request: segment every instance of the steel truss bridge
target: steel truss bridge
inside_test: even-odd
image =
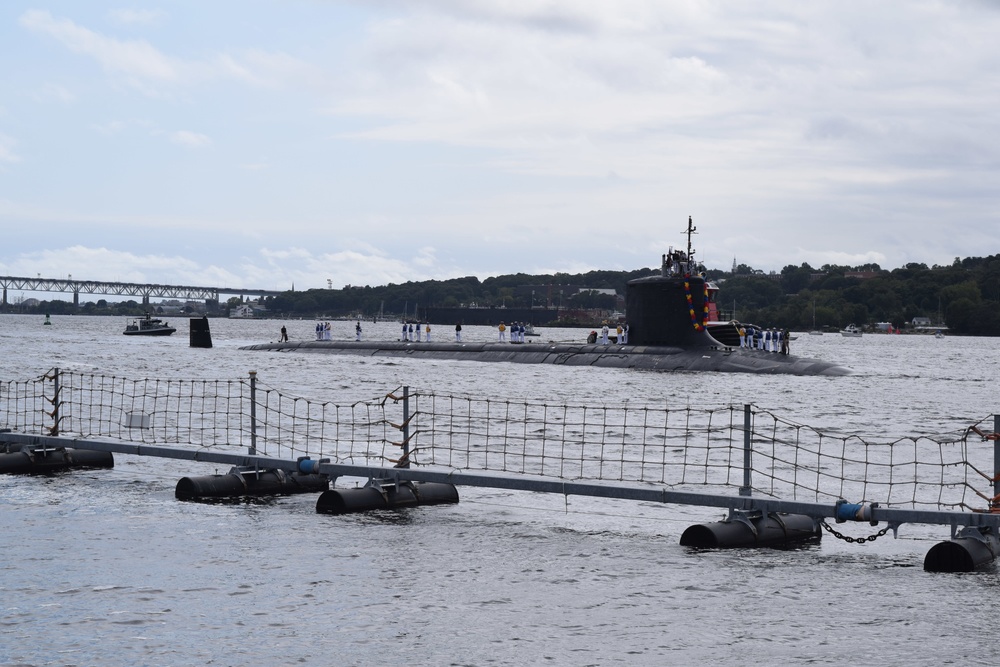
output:
[[[0,287],[2,287],[2,305],[8,305],[8,290],[15,290],[35,292],[71,292],[74,296],[73,300],[75,305],[79,305],[79,293],[139,297],[145,305],[152,298],[162,298],[166,299],[219,301],[220,295],[247,296],[255,297],[276,296],[284,292],[268,290],[136,283],[95,281],[67,279],[29,278],[25,277],[0,276]]]

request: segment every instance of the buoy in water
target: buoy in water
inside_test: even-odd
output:
[[[715,523],[691,526],[684,531],[680,539],[680,545],[703,548],[768,547],[787,546],[821,540],[822,534],[820,524],[810,516],[772,512],[765,515],[759,512],[754,513],[734,512],[729,519]]]
[[[954,539],[934,545],[927,554],[924,561],[924,570],[930,572],[972,572],[993,562],[1000,552],[1000,539],[990,528],[980,528],[970,527],[965,529]]]
[[[337,515],[381,509],[393,509],[413,506],[442,504],[459,502],[457,488],[452,484],[433,482],[416,482],[404,481],[397,483],[385,480],[375,480],[364,487],[354,488],[331,489],[321,494],[317,501],[316,512]]]
[[[233,467],[228,474],[197,477],[185,477],[178,481],[175,490],[175,497],[180,500],[214,499],[246,496],[285,495],[322,492],[329,488],[329,478],[323,475],[295,472],[289,473],[279,469],[267,469],[241,468]]]
[[[114,468],[114,459],[111,452],[83,450],[61,447],[47,447],[36,445],[7,445],[6,453],[0,454],[0,474],[47,474],[77,468]]]

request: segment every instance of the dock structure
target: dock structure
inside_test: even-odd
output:
[[[72,468],[78,452],[160,457],[234,466],[228,476],[181,479],[176,494],[181,499],[255,494],[320,493],[317,512],[334,513],[458,501],[456,487],[473,486],[728,509],[726,520],[688,528],[680,542],[691,547],[766,546],[819,539],[823,530],[849,541],[871,541],[908,523],[948,525],[951,537],[927,553],[925,570],[967,571],[990,563],[1000,552],[999,416],[989,416],[953,435],[901,437],[889,440],[824,432],[750,404],[676,408],[659,404],[573,405],[433,393],[401,387],[372,398],[343,404],[293,396],[260,382],[255,373],[229,380],[131,379],[53,370],[38,379],[0,383],[0,466],[0,472],[50,471],[59,458]],[[850,538],[829,523],[862,522],[881,529],[866,537]],[[336,489],[340,477],[367,479],[364,488]]]

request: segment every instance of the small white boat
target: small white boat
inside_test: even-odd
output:
[[[852,323],[840,331],[841,335],[845,337],[862,337],[862,331]]]

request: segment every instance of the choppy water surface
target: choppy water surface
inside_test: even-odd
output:
[[[460,489],[460,504],[340,518],[315,514],[315,495],[249,504],[181,504],[172,495],[179,477],[215,473],[213,466],[118,456],[115,469],[42,477],[0,477],[0,665],[337,665],[400,664],[508,665],[707,664],[995,664],[992,592],[999,587],[995,569],[970,575],[933,575],[922,572],[923,557],[935,542],[950,536],[943,526],[902,526],[900,536],[858,546],[826,537],[821,545],[793,551],[741,550],[699,553],[678,546],[679,535],[689,524],[721,518],[720,510],[571,498],[484,489]],[[760,377],[732,374],[669,374],[620,370],[240,351],[239,346],[277,339],[281,322],[212,320],[213,349],[189,348],[186,321],[177,319],[178,333],[166,340],[123,337],[124,318],[54,317],[50,328],[33,316],[0,316],[0,380],[34,378],[52,367],[126,377],[239,378],[254,370],[262,381],[287,393],[342,402],[379,396],[402,385],[442,392],[600,404],[629,401],[714,406],[750,402],[803,424],[871,436],[954,432],[1000,409],[994,378],[1000,346],[996,339],[866,335],[862,339],[799,335],[792,353],[839,362],[858,371],[845,378]],[[542,340],[581,340],[587,331],[541,328]],[[397,338],[397,324],[365,324],[365,337]],[[313,321],[286,321],[291,338],[313,338]],[[493,329],[464,327],[465,340],[493,340]],[[334,337],[353,338],[353,323],[336,322]],[[435,326],[435,339],[451,339],[453,331]],[[843,527],[852,535],[868,534],[870,526]]]

